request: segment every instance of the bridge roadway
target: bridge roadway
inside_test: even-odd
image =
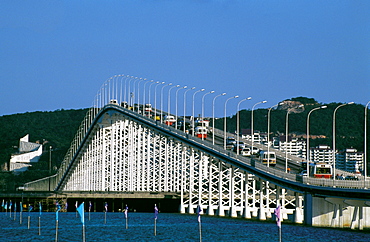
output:
[[[102,113],[110,111],[119,112],[137,121],[154,129],[159,130],[165,134],[187,144],[205,152],[216,158],[240,168],[261,178],[269,181],[279,186],[295,191],[303,193],[309,193],[313,195],[347,198],[354,198],[364,200],[370,200],[370,181],[360,181],[338,180],[320,179],[305,177],[295,174],[286,173],[273,167],[267,167],[255,159],[239,155],[229,150],[224,150],[222,146],[212,144],[212,142],[198,138],[160,122],[153,120],[135,112],[116,105],[107,105],[102,109],[106,109]],[[300,163],[301,158],[289,155],[287,156],[290,162]],[[223,136],[223,131],[215,130],[215,135]],[[253,144],[260,149],[266,149],[262,144]],[[280,157],[286,154],[278,150],[277,152]],[[226,136],[235,136],[227,132]],[[249,141],[243,140],[248,143]]]

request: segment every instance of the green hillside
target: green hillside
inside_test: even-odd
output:
[[[11,154],[17,152],[20,138],[28,134],[30,142],[38,142],[44,144],[44,152],[38,163],[37,163],[27,171],[17,176],[2,172],[0,179],[0,189],[11,189],[26,182],[44,177],[49,174],[49,156],[50,146],[52,146],[52,165],[54,173],[55,168],[59,166],[63,159],[77,130],[81,123],[88,109],[70,110],[65,110],[61,110],[42,112],[30,112],[19,114],[0,116],[0,167],[4,168],[10,160]],[[14,183],[14,185],[8,185]]]

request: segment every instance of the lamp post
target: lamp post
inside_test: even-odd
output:
[[[161,91],[160,101],[161,103],[160,102],[161,107],[160,105],[161,109],[160,116],[160,120],[162,123],[163,119],[163,89],[167,86],[173,85],[171,84],[173,83],[169,83],[169,84],[162,86]]]
[[[191,90],[194,90],[195,88],[196,87],[192,87],[192,88],[185,91],[184,94],[184,109],[183,124],[183,130],[185,134],[186,130],[185,125],[186,124],[185,120],[186,112],[186,93]]]
[[[150,88],[151,84],[153,84],[154,81],[153,80],[149,80],[144,83],[143,98],[143,111],[142,109],[143,115],[145,115],[145,111],[146,99],[146,84],[150,82],[152,83],[150,84],[149,87],[149,96],[150,94]],[[150,103],[150,98],[149,101]]]
[[[345,103],[340,105],[336,107],[333,113],[333,178],[335,181],[336,177],[336,136],[335,131],[336,133],[336,113],[339,108],[344,106],[347,105],[353,104],[355,102],[348,102],[350,103]]]
[[[135,79],[133,83],[133,91],[130,93],[132,93],[131,98],[132,96],[132,110],[135,111],[135,92],[136,90],[135,85],[137,81],[141,79],[142,78],[135,77]]]
[[[139,114],[140,106],[140,84],[142,81],[146,81],[146,78],[140,78],[140,81],[138,83],[138,89],[137,94],[138,98],[137,101],[138,105],[138,109],[137,110]]]
[[[370,101],[366,104],[365,109],[365,114],[364,137],[364,157],[365,155],[364,162],[364,179],[366,182],[367,176],[367,113],[368,107],[370,103]]]
[[[240,116],[239,112],[240,104],[244,101],[253,99],[250,97],[247,98],[243,99],[242,100],[238,102],[237,107],[237,147],[236,145],[237,149],[237,153],[239,156],[240,151],[239,153],[239,145],[240,129]]]
[[[49,177],[51,174],[51,168],[52,164],[51,166],[51,160],[52,146],[50,146],[49,149]]]
[[[307,118],[307,138],[306,147],[307,145],[306,152],[306,167],[307,177],[309,177],[309,170],[310,152],[310,147],[309,143],[310,139],[310,131],[309,127],[310,117],[311,113],[316,110],[323,109],[327,108],[327,106],[319,106],[321,107],[317,107],[309,111]]]
[[[289,132],[288,125],[289,115],[290,111],[294,110],[294,109],[303,107],[304,105],[302,104],[300,105],[299,106],[288,109],[286,116],[286,132],[285,136],[286,140],[285,139],[286,144],[284,145],[286,145],[285,156],[285,172],[288,172],[288,140]]]
[[[278,107],[277,106],[282,104],[283,103],[279,103],[275,105],[274,105],[268,109],[268,113],[267,117],[268,121],[267,134],[267,167],[269,167],[270,156],[269,151],[270,153],[270,138],[269,140],[270,132],[270,123],[271,111],[274,107]]]
[[[254,110],[255,106],[257,106],[259,104],[265,103],[268,101],[264,100],[259,102],[258,102],[253,105],[251,112],[251,134],[252,142],[251,151],[251,155],[253,155],[254,141]]]
[[[124,101],[128,102],[126,103],[129,104],[129,100],[130,86],[131,80],[135,77],[127,75],[126,79],[125,80],[125,86],[124,97]],[[128,79],[128,84],[127,82]]]
[[[150,105],[151,103],[151,87],[153,84],[160,83],[158,81],[156,82],[153,81],[149,86],[148,91],[148,101]],[[149,113],[149,118],[151,118],[151,116],[152,108]]]
[[[237,95],[232,97],[231,97],[226,100],[224,106],[224,148],[226,151],[226,127],[227,129],[226,120],[227,120],[226,117],[226,112],[227,102],[232,99],[234,98],[238,98],[239,96]]]
[[[192,131],[193,129],[192,134],[193,137],[195,134],[195,119],[194,115],[195,116],[194,112],[195,98],[196,93],[204,91],[206,89],[201,89],[193,93],[192,100]]]
[[[186,86],[182,87],[180,87],[176,90],[175,95],[175,119],[176,117],[175,124],[175,128],[177,129],[178,112],[178,91],[182,89],[186,89],[188,87]]]
[[[215,102],[216,98],[221,96],[225,96],[226,94],[227,93],[222,93],[218,95],[217,95],[213,98],[212,107],[212,142],[214,146],[215,142],[215,139],[214,141],[215,135],[214,135],[215,133],[215,125],[214,127],[215,121],[214,112]]]
[[[154,88],[155,92],[154,99],[155,97],[154,104],[155,107],[154,108],[154,120],[156,120],[156,115],[157,107],[156,103],[157,99],[156,92],[157,94],[157,87],[160,85],[165,83],[166,82],[161,82],[157,81],[156,83],[158,84],[154,86],[156,87]]]
[[[203,128],[204,120],[204,100],[205,96],[209,94],[213,94],[214,92],[215,91],[211,91],[207,93],[205,93],[202,97],[202,126]],[[203,134],[202,136],[202,140],[204,140]]]
[[[170,101],[171,97],[170,99],[170,93],[173,88],[177,88],[181,86],[179,85],[175,85],[177,86],[173,86],[169,88],[168,93],[168,106],[167,115],[168,115],[172,112],[170,111],[171,105],[170,106],[171,103],[171,99]]]

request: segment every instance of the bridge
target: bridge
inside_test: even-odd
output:
[[[283,220],[306,225],[340,228],[362,229],[370,227],[370,200],[369,181],[365,180],[354,181],[311,178],[289,173],[273,167],[268,167],[252,157],[245,157],[225,149],[211,141],[198,138],[188,133],[145,115],[140,109],[140,105],[120,105],[122,100],[132,99],[130,103],[134,104],[135,94],[140,95],[139,84],[135,90],[136,77],[122,76],[122,78],[112,78],[105,82],[97,94],[92,107],[82,122],[60,167],[56,174],[24,185],[25,192],[53,192],[72,197],[93,197],[102,194],[106,197],[110,196],[144,198],[148,199],[168,197],[179,200],[179,212],[184,213],[195,213],[198,205],[202,207],[204,213],[210,215],[252,218],[263,220],[274,219],[274,209],[280,205],[282,209]],[[223,137],[224,131],[214,129],[213,131],[218,137]],[[168,114],[154,106],[154,112]],[[299,162],[298,158],[290,157],[290,162]],[[145,84],[142,98],[145,104]],[[134,89],[129,85],[134,79]]]

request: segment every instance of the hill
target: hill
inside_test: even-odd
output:
[[[70,110],[62,110],[42,112],[29,112],[21,114],[17,114],[0,116],[0,167],[4,168],[10,160],[11,154],[16,152],[19,144],[19,139],[29,133],[31,142],[38,142],[44,144],[44,150],[39,162],[37,163],[27,171],[16,177],[10,174],[1,174],[2,177],[7,176],[6,180],[0,180],[0,189],[4,189],[12,181],[17,181],[15,186],[25,182],[41,178],[48,175],[50,145],[52,148],[52,166],[57,168],[62,161],[78,128],[88,109]]]

